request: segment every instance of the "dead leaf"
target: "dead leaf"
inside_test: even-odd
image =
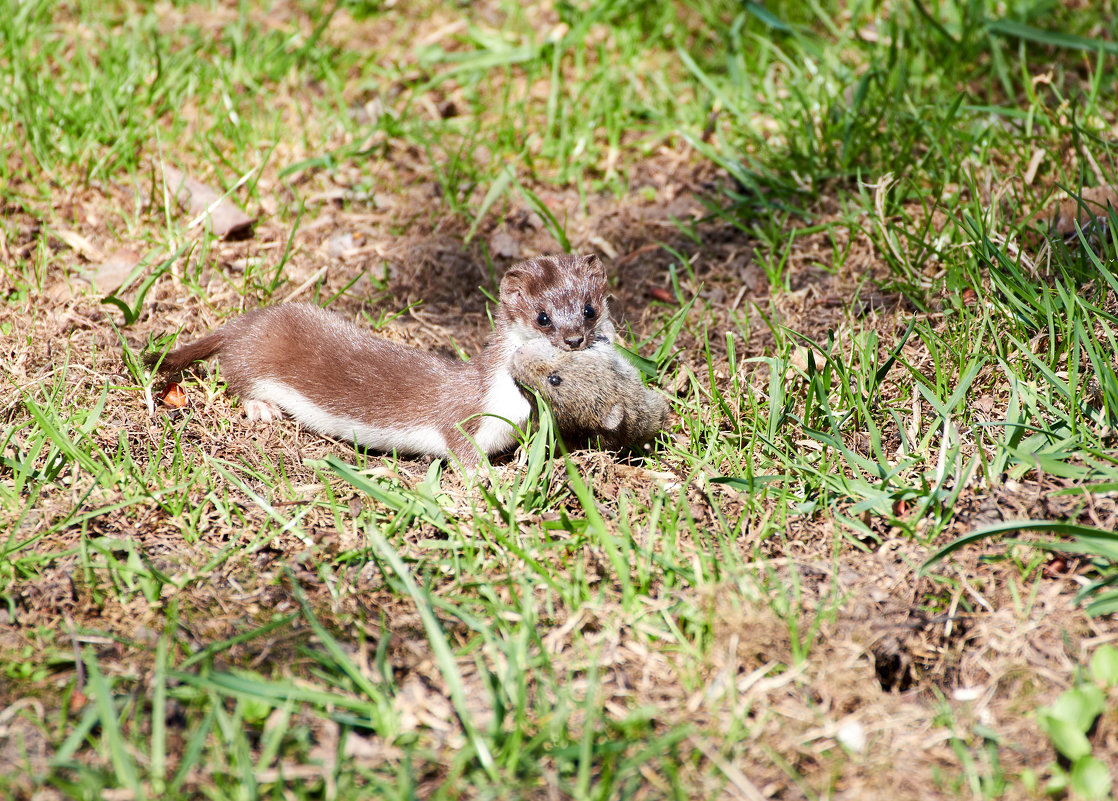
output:
[[[788,367],[803,373],[807,373],[809,362],[809,353],[816,369],[821,369],[825,363],[826,357],[820,352],[814,349],[801,345],[797,345],[790,353],[787,361]]]
[[[984,415],[988,415],[992,414],[996,404],[995,398],[989,394],[984,394],[974,401],[973,408],[978,412]]]
[[[598,234],[595,234],[589,237],[589,242],[599,249],[601,253],[611,260],[616,259],[618,253],[611,243]]]
[[[488,244],[491,255],[500,257],[516,259],[520,257],[521,253],[520,243],[506,229],[502,228],[491,235]]]
[[[170,193],[191,216],[197,218],[209,217],[211,232],[217,237],[230,238],[247,232],[255,222],[255,218],[249,216],[222,194],[171,166],[164,166],[163,171],[167,187]]]
[[[1066,197],[1053,202],[1030,218],[1032,222],[1042,221],[1049,224],[1049,230],[1064,238],[1076,235],[1076,221],[1082,230],[1099,218],[1105,219],[1108,215],[1108,206],[1118,211],[1118,185],[1110,184],[1104,186],[1082,189],[1078,197]]]
[[[1048,563],[1046,563],[1042,570],[1043,576],[1048,579],[1056,579],[1067,573],[1068,567],[1068,563],[1066,557],[1059,555],[1055,555],[1049,559]]]
[[[68,246],[79,253],[88,260],[92,262],[99,262],[105,259],[104,253],[95,245],[83,236],[72,230],[60,228],[50,231]]]
[[[111,293],[120,287],[139,263],[141,258],[140,254],[127,248],[121,248],[102,260],[94,269],[87,271],[83,277],[87,278],[98,292]]]
[[[677,302],[673,293],[668,289],[660,287],[651,287],[648,291],[648,293],[653,299],[665,303],[674,304]]]
[[[762,296],[769,293],[770,287],[769,277],[763,268],[755,263],[749,263],[742,272],[742,281],[752,296]]]
[[[341,259],[357,248],[357,243],[352,233],[348,232],[343,232],[332,235],[327,244],[327,254],[332,258]]]
[[[8,247],[7,236],[5,231],[0,227],[0,262],[6,265],[9,265],[13,263],[12,255]]]
[[[1046,151],[1038,148],[1034,150],[1031,158],[1028,164],[1023,180],[1026,186],[1031,185],[1036,175],[1038,168],[1043,161],[1046,155]]]

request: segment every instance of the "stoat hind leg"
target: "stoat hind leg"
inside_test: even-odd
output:
[[[283,410],[277,405],[268,401],[256,399],[244,399],[242,403],[247,419],[250,421],[272,422],[283,418]]]

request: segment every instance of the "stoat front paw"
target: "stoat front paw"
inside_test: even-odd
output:
[[[246,416],[249,421],[260,421],[268,423],[281,419],[283,415],[282,409],[275,404],[268,401],[253,399],[247,399],[243,401],[243,406]]]

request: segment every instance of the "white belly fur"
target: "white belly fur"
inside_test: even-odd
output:
[[[521,427],[526,423],[531,413],[531,404],[518,387],[507,369],[502,369],[493,376],[493,382],[486,395],[484,412],[486,416],[481,419],[480,427],[474,436],[475,443],[482,452],[490,454],[502,451],[513,445],[516,441],[513,425]]]
[[[336,415],[322,408],[300,393],[280,381],[272,380],[256,381],[249,394],[255,399],[270,402],[280,407],[306,428],[345,441],[353,442],[377,450],[445,456],[448,449],[446,439],[434,425],[407,429],[376,426]]]

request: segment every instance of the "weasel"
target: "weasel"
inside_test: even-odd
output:
[[[597,440],[607,448],[618,449],[647,443],[662,429],[668,414],[668,404],[661,394],[645,388],[637,370],[616,351],[611,343],[601,343],[579,351],[559,351],[546,340],[536,339],[522,346],[513,354],[510,371],[514,379],[526,387],[537,390],[551,407],[558,428],[565,441],[582,443]]]
[[[515,427],[526,424],[532,407],[508,372],[515,349],[536,338],[561,351],[580,350],[596,342],[612,342],[617,335],[608,311],[605,271],[597,256],[560,255],[532,259],[509,268],[501,280],[494,330],[480,354],[467,362],[379,338],[336,314],[309,304],[286,304],[249,311],[208,336],[170,352],[157,365],[160,372],[177,374],[194,362],[217,355],[229,392],[240,396],[249,420],[271,421],[286,412],[307,429],[377,450],[444,457],[452,454],[469,467],[477,463],[481,455],[501,452],[515,444]]]

